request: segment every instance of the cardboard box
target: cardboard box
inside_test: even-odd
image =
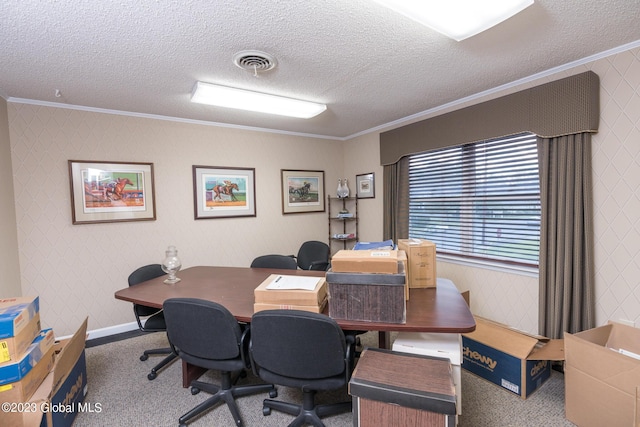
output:
[[[453,381],[456,391],[456,407],[458,416],[462,413],[462,406],[461,402],[462,392],[461,370],[462,358],[462,343],[460,334],[446,333],[429,333],[407,332],[400,332],[397,336],[393,344],[392,349],[394,351],[415,354],[419,354],[450,359],[453,376]]]
[[[49,373],[53,367],[55,359],[55,346],[51,346],[45,354],[29,372],[19,381],[8,384],[0,385],[0,401],[7,402],[27,402],[38,388]]]
[[[254,302],[270,304],[283,305],[319,306],[325,302],[327,298],[327,290],[326,281],[324,277],[285,275],[272,274],[259,285],[254,291]],[[297,279],[302,280],[317,279],[317,284],[313,290],[299,289],[267,289],[268,286],[280,278],[286,279],[291,279],[294,283]]]
[[[551,360],[564,360],[563,340],[550,340],[545,337],[527,334],[496,322],[476,317],[476,328],[474,332],[462,334],[463,358],[462,368],[491,382],[525,399],[534,391],[540,387],[551,375]]]
[[[455,390],[451,375],[451,366],[448,359],[414,354],[401,353],[375,348],[368,348],[363,351],[349,382],[349,393],[353,398],[353,408],[354,426],[364,427],[393,426],[455,426],[456,405]]]
[[[254,303],[254,313],[265,310],[283,309],[290,310],[299,310],[312,312],[317,313],[322,313],[327,303],[327,298],[319,305],[291,305],[281,304],[259,303]]]
[[[14,337],[20,333],[23,328],[27,327],[30,321],[39,311],[39,298],[37,297],[21,297],[4,299],[0,299],[0,339]]]
[[[338,273],[373,273],[398,274],[398,250],[339,250],[331,259],[331,271]]]
[[[38,335],[41,329],[40,314],[36,313],[34,317],[14,336],[0,339],[0,365],[12,361],[18,360],[25,352],[29,346]]]
[[[405,300],[409,300],[410,295],[408,278],[406,274],[408,270],[407,256],[405,251],[403,250],[398,250],[398,261],[403,265],[398,269],[399,273],[401,271],[405,272]]]
[[[430,241],[422,239],[398,239],[398,249],[406,251],[407,256],[408,270],[407,272],[409,288],[423,288],[436,286],[436,244]]]
[[[635,427],[640,426],[640,350],[640,329],[617,323],[610,323],[603,326],[574,334],[564,333],[565,355],[565,415],[568,420],[582,427],[599,426],[616,426]],[[631,353],[620,354],[620,350]]]
[[[40,360],[48,354],[54,343],[54,335],[52,329],[48,329],[41,332],[30,345],[21,358],[13,362],[8,362],[0,365],[0,387],[12,383],[22,380]]]
[[[71,339],[58,342],[54,345],[55,361],[51,370],[31,397],[28,402],[36,411],[15,412],[5,413],[0,411],[0,425],[10,427],[71,427],[75,418],[79,412],[101,412],[103,408],[98,404],[91,405],[83,403],[87,390],[85,345],[87,325],[87,318]]]
[[[367,273],[350,273],[334,272],[331,268],[325,276],[329,286],[329,316],[336,319],[342,319],[373,322],[400,323],[406,323],[406,307],[405,290],[406,276],[401,262],[396,262],[399,273],[393,274]]]

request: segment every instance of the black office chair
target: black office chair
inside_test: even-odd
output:
[[[133,309],[139,328],[142,332],[166,332],[166,327],[164,315],[162,309],[137,304],[133,303]],[[177,358],[177,354],[169,347],[148,350],[145,350],[140,357],[140,361],[146,361],[150,355],[167,355],[162,361],[153,367],[147,376],[150,381],[156,378],[159,371]],[[134,286],[140,283],[166,274],[161,268],[161,264],[150,264],[137,269],[129,275],[128,280],[129,286]],[[145,320],[144,325],[142,320]]]
[[[284,255],[265,255],[255,258],[252,262],[250,266],[252,268],[262,268],[285,269],[297,270],[297,265],[296,261],[293,257]]]
[[[307,270],[315,270],[326,271],[329,267],[330,250],[328,244],[318,241],[306,241],[301,246],[296,257],[297,264],[300,269]]]
[[[171,298],[163,303],[168,334],[170,342],[182,360],[192,365],[221,372],[221,382],[220,386],[195,380],[191,382],[191,394],[197,394],[201,389],[214,395],[179,418],[180,426],[186,426],[186,423],[213,407],[220,402],[226,402],[237,426],[244,425],[234,398],[259,392],[275,390],[273,384],[263,384],[240,386],[234,385],[239,377],[246,375],[245,368],[250,367],[246,353],[248,346],[248,328],[243,334],[237,321],[225,307],[215,302],[192,298]],[[232,373],[239,373],[233,378]]]
[[[291,427],[302,426],[306,423],[319,427],[324,427],[320,417],[351,411],[351,401],[325,405],[315,405],[315,395],[317,391],[338,389],[348,384],[354,363],[353,353],[354,345],[352,337],[346,337],[335,321],[326,315],[298,310],[265,310],[254,314],[251,322],[250,359],[253,372],[266,382],[301,389],[303,393],[303,404],[297,404],[267,399],[263,403],[263,415],[270,415],[272,409],[297,416],[289,426]],[[270,397],[276,397],[278,392],[270,393]]]

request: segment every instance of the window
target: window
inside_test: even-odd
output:
[[[540,241],[540,196],[536,135],[528,133],[519,135],[412,155],[409,162],[409,237],[427,239],[435,242],[440,253],[500,262],[522,264],[537,267]]]

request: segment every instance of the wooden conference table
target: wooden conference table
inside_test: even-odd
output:
[[[325,277],[325,271],[286,270],[255,268],[196,266],[180,271],[177,276],[182,280],[175,284],[162,283],[166,276],[156,278],[140,284],[120,290],[115,293],[115,298],[133,303],[160,308],[168,298],[198,298],[217,302],[224,306],[241,322],[250,322],[253,314],[254,289],[272,274],[311,276]],[[379,331],[379,347],[384,348],[390,347],[389,332],[398,331],[453,333],[472,332],[475,328],[475,320],[462,296],[452,282],[439,280],[436,288],[412,288],[406,308],[406,323],[398,324],[334,319],[343,330]],[[189,386],[192,368],[183,363],[183,386]],[[323,313],[328,314],[328,306]]]

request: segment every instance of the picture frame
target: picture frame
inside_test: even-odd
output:
[[[309,213],[316,212],[325,212],[325,194],[324,171],[312,170],[289,170],[281,169],[281,178],[282,208],[283,214]]]
[[[72,224],[112,223],[118,222],[156,220],[153,163],[105,161],[68,160],[71,202]]]
[[[193,165],[194,214],[194,220],[239,217],[256,217],[255,168]]]
[[[368,198],[375,198],[375,186],[374,173],[373,172],[369,173],[356,175],[356,196],[361,199]]]

